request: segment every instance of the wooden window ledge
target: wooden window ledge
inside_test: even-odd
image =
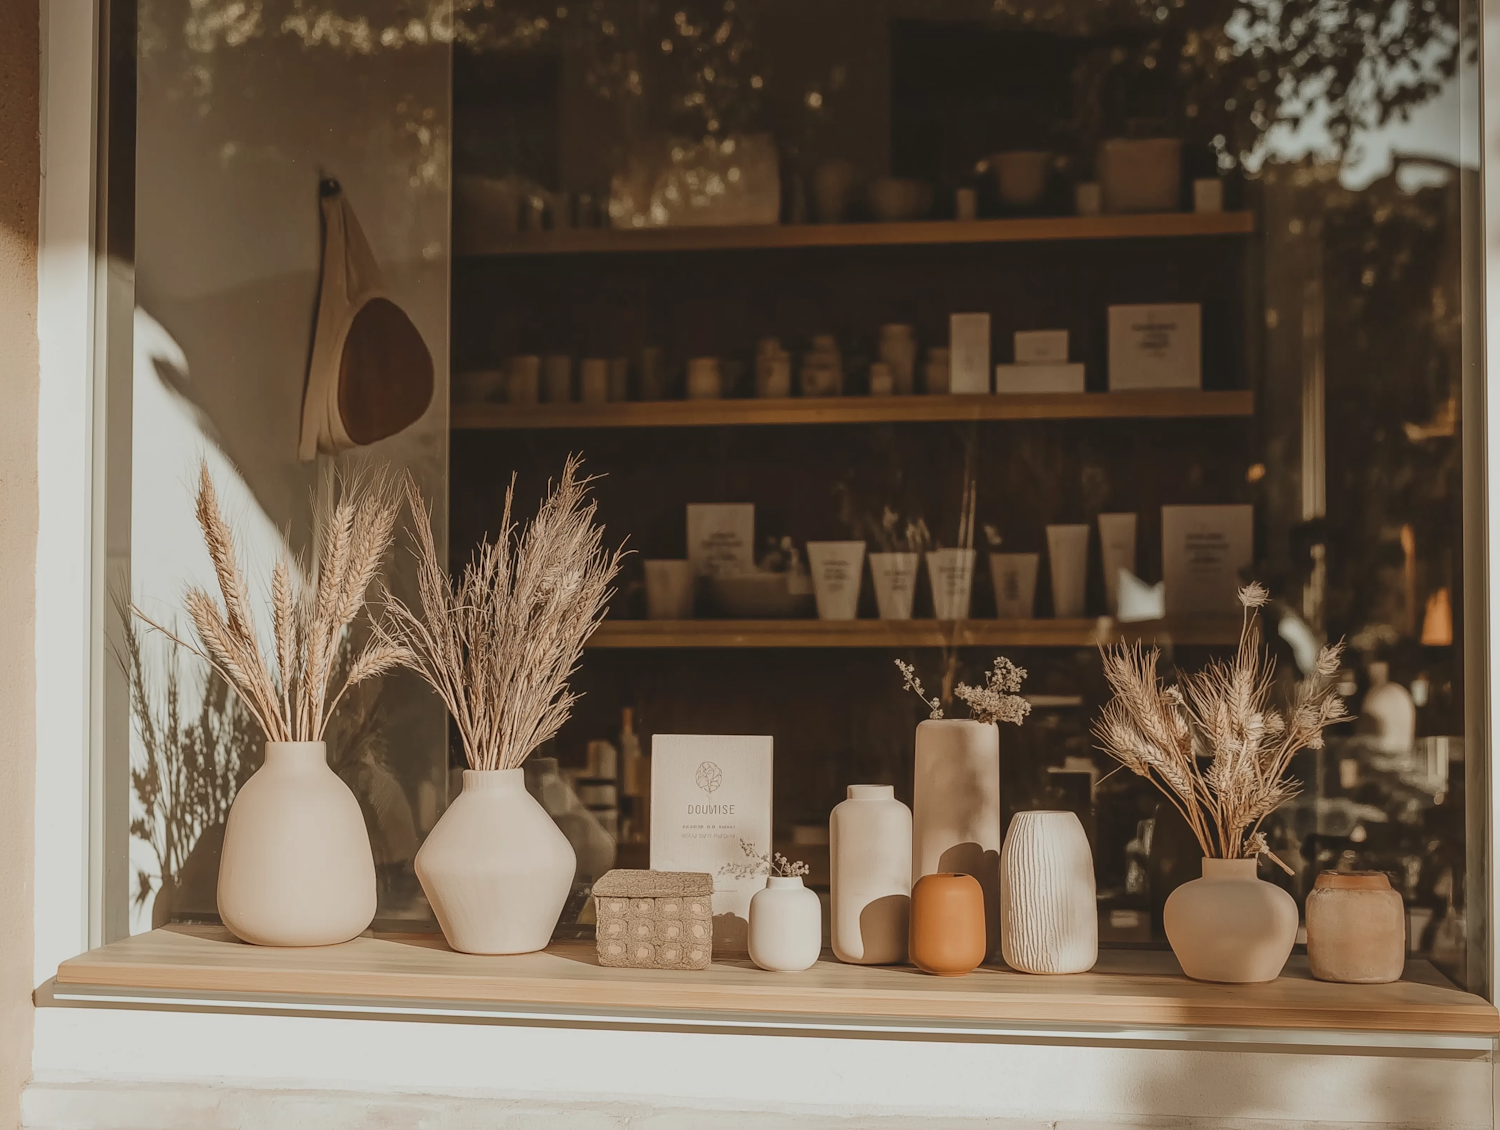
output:
[[[1194,982],[1183,977],[1169,951],[1104,950],[1094,971],[1073,976],[1033,976],[987,966],[963,978],[934,978],[909,967],[859,967],[825,959],[803,973],[773,975],[742,960],[718,960],[704,973],[600,968],[590,942],[559,942],[543,952],[504,958],[454,954],[437,934],[367,936],[326,948],[274,949],[245,945],[217,926],[172,926],[117,942],[67,961],[59,968],[53,992],[60,998],[89,999],[89,992],[109,990],[217,997],[253,995],[284,1000],[367,999],[564,1008],[602,1012],[705,1014],[878,1024],[891,1022],[1096,1027],[1216,1028],[1379,1032],[1494,1037],[1500,1034],[1500,1015],[1488,1001],[1455,988],[1425,962],[1409,962],[1403,981],[1363,987],[1312,980],[1304,957],[1294,956],[1275,982],[1242,986]]]

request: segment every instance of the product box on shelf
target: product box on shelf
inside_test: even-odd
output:
[[[1197,304],[1165,304],[1161,305],[1121,305],[1108,307],[1108,382],[1110,391],[1153,389],[1201,389],[1201,306]]]
[[[750,898],[765,885],[765,873],[754,870],[755,859],[745,848],[768,860],[771,855],[773,738],[765,736],[691,735],[654,735],[651,759],[651,796],[650,865],[653,870],[705,872],[713,877],[714,952],[746,952]]]
[[[1231,614],[1239,608],[1237,594],[1253,558],[1253,506],[1247,504],[1162,506],[1163,577],[1165,592],[1165,613],[1170,616],[1206,614]]]
[[[1014,332],[1014,359],[1017,365],[1034,365],[1065,364],[1069,359],[1069,335],[1067,330],[1033,330]]]
[[[687,535],[688,555],[695,576],[706,577],[737,575],[754,571],[754,534],[755,508],[753,504],[687,504]]]
[[[978,394],[990,392],[990,361],[991,319],[988,313],[950,314],[950,369],[949,390],[955,394]]]
[[[1025,364],[998,364],[994,370],[994,393],[999,394],[1042,393],[1081,393],[1085,391],[1085,366],[1080,363],[1029,363]]]

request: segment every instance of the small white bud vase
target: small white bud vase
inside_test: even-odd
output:
[[[1094,868],[1089,841],[1077,816],[1071,811],[1028,811],[1015,813],[1006,835],[1000,861],[1000,903],[1002,954],[1009,967],[1032,974],[1067,974],[1085,972],[1096,964],[1098,953],[1098,917]]]
[[[998,916],[1001,836],[999,731],[997,724],[964,719],[928,719],[917,725],[914,765],[912,883],[927,874],[966,873],[977,879],[984,894],[987,929],[987,955],[997,952],[1000,944]]]
[[[897,964],[907,959],[912,871],[912,814],[908,807],[895,799],[893,785],[848,785],[847,799],[835,807],[830,817],[831,902],[830,911],[831,947],[841,962],[860,964]]]
[[[217,902],[223,924],[240,940],[262,946],[302,947],[338,944],[356,937],[368,927],[377,909],[376,877],[368,833],[359,804],[349,787],[328,767],[325,742],[267,742],[263,765],[242,785],[229,811],[219,868]]]
[[[778,972],[797,972],[809,968],[818,960],[822,942],[821,903],[816,893],[806,888],[801,877],[768,877],[766,887],[754,894],[749,905],[748,947],[751,960],[762,969]]]
[[[1399,979],[1403,973],[1406,953],[1405,907],[1401,895],[1391,887],[1388,877],[1382,872],[1324,872],[1318,876],[1306,902],[1307,951],[1312,977],[1325,981],[1360,984],[1388,983]]]
[[[1279,976],[1295,942],[1299,915],[1295,900],[1281,888],[1257,878],[1257,859],[1202,859],[1202,876],[1177,888],[1169,895],[1164,908],[1164,927],[1172,949],[1187,977],[1199,980],[1228,983],[1249,983],[1273,980]]]
[[[450,947],[460,952],[480,954],[516,954],[540,950],[548,945],[572,886],[576,864],[575,852],[564,833],[525,788],[522,768],[482,771],[464,770],[462,790],[430,833],[414,860],[415,871]]]

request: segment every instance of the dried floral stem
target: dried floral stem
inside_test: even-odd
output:
[[[377,636],[348,666],[338,693],[329,699],[345,634],[364,608],[367,592],[378,575],[392,540],[399,499],[390,478],[382,475],[360,475],[335,481],[315,524],[321,550],[312,587],[299,586],[287,561],[278,562],[272,571],[271,596],[275,667],[263,656],[246,584],[236,557],[232,531],[225,520],[205,461],[200,467],[196,512],[224,606],[205,590],[191,587],[183,600],[201,646],[194,646],[132,606],[140,620],[200,657],[231,686],[270,742],[319,741],[340,699],[351,685],[391,670],[403,660],[403,651]]]
[[[1322,647],[1313,673],[1300,683],[1285,713],[1270,704],[1275,665],[1261,648],[1258,612],[1268,596],[1258,583],[1240,590],[1244,616],[1239,644],[1232,662],[1213,661],[1200,672],[1181,676],[1178,686],[1165,686],[1156,674],[1159,651],[1124,645],[1102,651],[1105,674],[1115,693],[1093,728],[1101,748],[1127,768],[1154,783],[1186,819],[1206,857],[1243,858],[1269,852],[1261,826],[1268,815],[1298,794],[1300,784],[1286,775],[1295,754],[1304,748],[1322,748],[1324,729],[1351,718],[1333,686],[1343,651],[1342,643]]]
[[[403,662],[427,681],[455,719],[470,767],[477,770],[516,769],[534,749],[555,735],[570,714],[577,697],[567,684],[581,657],[583,645],[602,620],[624,552],[603,549],[603,528],[594,521],[596,504],[587,498],[589,479],[580,476],[581,460],[569,457],[562,476],[524,532],[511,519],[515,479],[508,490],[498,538],[479,547],[456,584],[437,556],[428,509],[409,477],[405,493],[414,518],[419,612],[387,593],[382,639],[405,656]]]

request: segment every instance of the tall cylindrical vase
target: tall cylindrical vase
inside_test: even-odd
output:
[[[1001,821],[999,779],[999,733],[996,724],[959,719],[925,720],[917,726],[914,765],[912,882],[924,875],[953,872],[971,874],[979,883],[984,895],[988,955],[999,949],[999,857],[1001,846]]]
[[[847,799],[835,807],[830,817],[831,898],[830,923],[832,950],[841,962],[860,964],[894,964],[906,961],[909,925],[913,824],[911,810],[895,799],[893,785],[848,785]]]
[[[359,804],[349,787],[328,767],[325,742],[267,742],[264,764],[241,786],[228,815],[220,861],[217,895],[218,909],[225,926],[239,939],[256,945],[298,947],[329,945],[348,941],[367,929],[376,911],[376,877],[368,833]]]
[[[1098,915],[1092,854],[1086,834],[1077,816],[1071,811],[1024,811],[1015,814],[1005,837],[1000,866],[1000,906],[1003,958],[1014,969],[1035,974],[1063,974],[1085,972],[1096,963],[1098,951]]]
[[[449,945],[460,952],[483,954],[517,954],[543,949],[549,942],[570,891],[576,867],[575,853],[565,834],[525,788],[522,768],[463,772],[463,790],[445,812],[415,857],[415,871]]]

